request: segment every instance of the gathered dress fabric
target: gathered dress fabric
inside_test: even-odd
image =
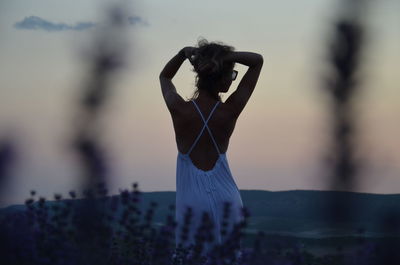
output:
[[[243,204],[239,190],[232,176],[227,159],[226,153],[220,153],[218,146],[207,123],[216,109],[220,101],[215,104],[206,120],[196,102],[192,99],[194,106],[201,117],[204,124],[200,132],[187,153],[184,154],[178,151],[176,173],[176,205],[175,218],[177,223],[175,237],[176,247],[180,246],[187,247],[196,243],[196,236],[197,230],[202,222],[203,213],[207,213],[213,225],[212,233],[214,240],[211,242],[205,242],[202,254],[205,255],[217,244],[223,244],[232,230],[235,224],[243,220],[242,210]],[[192,150],[197,143],[201,136],[207,130],[219,155],[214,167],[210,170],[202,170],[196,167],[189,156]],[[224,202],[230,202],[230,212],[227,219],[228,223],[225,236],[221,232],[223,228],[222,224],[224,213]],[[185,221],[185,216],[190,206],[191,210],[191,216],[186,239],[182,238],[183,228]]]

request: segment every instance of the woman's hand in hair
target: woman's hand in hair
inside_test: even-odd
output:
[[[184,47],[180,52],[185,58],[189,59],[189,60],[192,64],[193,59],[192,56],[194,55],[195,57],[197,49],[196,47],[188,46],[186,47]]]

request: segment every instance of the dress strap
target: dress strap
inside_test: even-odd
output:
[[[216,142],[213,136],[209,127],[208,126],[208,122],[214,112],[220,101],[216,101],[218,102],[215,104],[208,117],[206,121],[202,113],[197,104],[194,100],[191,100],[199,113],[204,123],[204,124],[200,132],[189,150],[187,154],[189,155],[196,144],[200,138],[205,129],[207,128],[208,131],[216,149],[219,155],[220,153],[220,152]]]

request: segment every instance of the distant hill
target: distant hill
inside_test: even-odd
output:
[[[302,190],[280,191],[248,190],[240,190],[244,206],[248,207],[251,215],[246,233],[251,234],[261,230],[268,234],[306,238],[316,238],[341,237],[358,236],[373,237],[400,236],[400,228],[388,229],[387,220],[382,218],[387,214],[391,214],[390,218],[400,218],[400,194],[374,194],[350,192]],[[153,221],[160,224],[164,223],[168,214],[174,215],[174,210],[168,209],[169,205],[175,204],[175,192],[164,191],[162,192],[142,192],[140,206],[143,211],[149,207],[151,200],[158,204]],[[0,219],[25,209],[25,205],[13,205],[8,207],[0,209]],[[347,210],[352,214],[350,219],[339,219],[330,211],[334,206]],[[49,201],[45,204],[53,204],[58,202]],[[121,214],[121,209],[116,213]],[[80,200],[70,200],[76,202]]]

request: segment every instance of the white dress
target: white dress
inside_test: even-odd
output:
[[[224,202],[230,202],[231,204],[228,220],[227,234],[229,234],[234,224],[243,220],[242,210],[243,205],[239,190],[232,176],[226,155],[226,153],[220,153],[218,146],[207,123],[220,102],[217,102],[210,113],[208,118],[205,119],[196,102],[192,100],[204,123],[203,127],[199,134],[187,153],[184,154],[178,151],[176,174],[176,214],[175,214],[177,225],[175,232],[175,236],[176,248],[181,243],[185,247],[195,243],[195,235],[198,227],[201,223],[203,212],[207,212],[214,225],[212,233],[215,241],[206,243],[202,253],[205,254],[216,244],[222,244],[227,237],[221,234],[224,209]],[[196,167],[189,156],[192,150],[205,130],[207,129],[219,155],[214,167],[210,170],[205,171]],[[182,240],[182,229],[185,219],[185,214],[189,206],[192,208],[192,216],[187,241]]]

